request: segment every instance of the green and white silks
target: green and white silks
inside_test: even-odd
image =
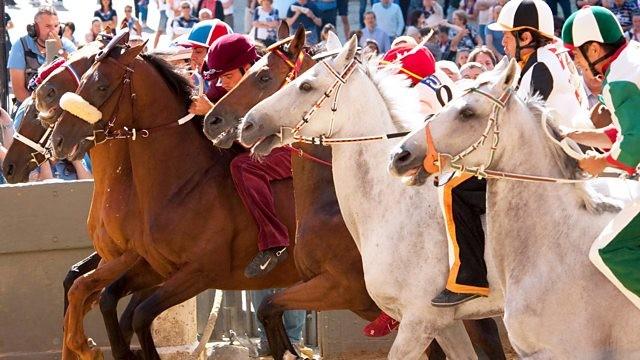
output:
[[[640,44],[632,40],[611,64],[606,74],[606,79],[603,85],[602,99],[607,108],[612,112],[612,120],[620,132],[618,138],[612,148],[608,160],[632,169],[637,167],[640,161]],[[606,227],[593,244],[589,254],[590,259],[597,268],[631,301],[640,309],[640,199],[635,199],[632,203],[626,206]]]

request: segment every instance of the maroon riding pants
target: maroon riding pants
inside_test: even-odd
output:
[[[285,179],[292,176],[291,161],[291,153],[289,149],[283,148],[276,148],[267,156],[260,161],[252,159],[249,153],[241,153],[234,158],[231,163],[231,174],[237,190],[244,204],[256,222],[259,230],[258,239],[258,245],[260,252],[272,248],[290,245],[287,227],[276,217],[274,201],[269,181]]]

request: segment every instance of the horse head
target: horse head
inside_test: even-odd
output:
[[[5,177],[9,183],[14,183],[27,182],[29,179],[29,174],[39,165],[46,161],[49,157],[49,152],[46,148],[46,143],[50,134],[50,129],[46,129],[42,127],[38,118],[38,114],[32,98],[28,98],[24,115],[17,128],[14,134],[14,140],[9,147],[2,165],[2,170]]]
[[[76,91],[80,83],[80,79],[85,72],[89,69],[94,62],[96,54],[106,45],[101,41],[95,41],[86,45],[74,54],[65,62],[52,64],[55,68],[50,69],[49,73],[46,68],[41,74],[42,78],[40,85],[34,92],[35,105],[39,112],[38,117],[44,127],[53,126],[63,111],[59,106],[59,100],[64,93]]]
[[[131,111],[130,107],[120,104],[126,104],[133,101],[131,79],[133,71],[132,63],[141,52],[146,44],[131,47],[127,45],[128,39],[128,31],[118,35],[102,50],[96,56],[95,63],[88,72],[84,75],[76,93],[67,92],[60,99],[60,106],[64,111],[61,115],[55,127],[52,137],[55,155],[59,158],[75,158],[82,154],[95,145],[98,141],[96,137],[104,134],[109,124],[118,119],[120,111]]]
[[[317,111],[317,118],[324,118],[324,112],[332,108],[328,103],[323,107],[319,106],[320,98],[329,101],[333,101],[335,92],[331,94],[326,91],[336,86],[336,75],[340,76],[348,66],[351,72],[355,72],[357,39],[353,36],[343,47],[335,58],[322,60],[308,70],[293,81],[288,83],[278,92],[257,104],[246,114],[240,127],[240,133],[239,140],[246,146],[254,146],[253,151],[259,155],[266,155],[274,148],[295,142],[294,136],[289,136],[290,130],[296,128],[301,118],[305,118]],[[304,130],[305,134],[322,134],[326,132],[329,124],[323,121],[306,121]],[[339,94],[343,95],[351,93],[345,90]]]
[[[504,113],[514,111],[515,107],[511,105],[517,97],[512,92],[521,72],[516,62],[503,59],[492,71],[483,74],[464,91],[462,95],[455,98],[421,127],[409,134],[392,150],[389,166],[390,173],[401,178],[409,185],[422,185],[428,176],[451,169],[451,165],[469,168],[482,168],[488,166],[494,151],[495,131],[499,130],[488,123],[497,121],[496,117],[508,118],[511,123],[513,118]],[[455,164],[449,163],[453,158]]]
[[[304,28],[300,27],[293,37],[289,37],[289,28],[286,22],[282,22],[279,31],[279,41],[267,49],[267,53],[249,69],[238,84],[220,100],[216,104],[212,110],[206,115],[204,122],[204,131],[207,137],[213,141],[214,145],[224,148],[229,148],[237,136],[237,127],[242,117],[253,106],[274,93],[300,73],[305,71],[315,63],[303,48],[306,40]]]

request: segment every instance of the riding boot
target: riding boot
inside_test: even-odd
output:
[[[489,290],[486,266],[484,259],[484,233],[480,217],[486,212],[486,180],[476,178],[468,174],[454,177],[445,184],[442,194],[442,200],[446,221],[447,235],[454,253],[454,262],[451,268],[447,283],[446,289],[432,300],[432,306],[453,306],[480,296],[488,296]]]
[[[260,252],[248,266],[247,271],[252,277],[264,275],[276,266],[280,262],[286,258],[286,248],[289,244],[288,228],[276,217],[274,200],[270,185],[270,181],[285,179],[292,176],[290,150],[283,148],[276,148],[272,153],[258,161],[251,158],[250,153],[241,153],[231,161],[231,174],[238,193],[247,209],[257,224],[258,230],[258,248]]]

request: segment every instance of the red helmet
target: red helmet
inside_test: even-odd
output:
[[[228,34],[220,37],[212,44],[208,51],[207,58],[207,66],[210,70],[207,73],[208,76],[218,76],[233,69],[240,68],[247,64],[254,64],[259,58],[254,43],[248,36],[241,34]]]
[[[401,63],[400,71],[408,76],[414,86],[422,80],[435,72],[435,59],[429,50],[422,46],[403,45],[393,48],[386,53],[385,53],[381,62],[383,64]]]

